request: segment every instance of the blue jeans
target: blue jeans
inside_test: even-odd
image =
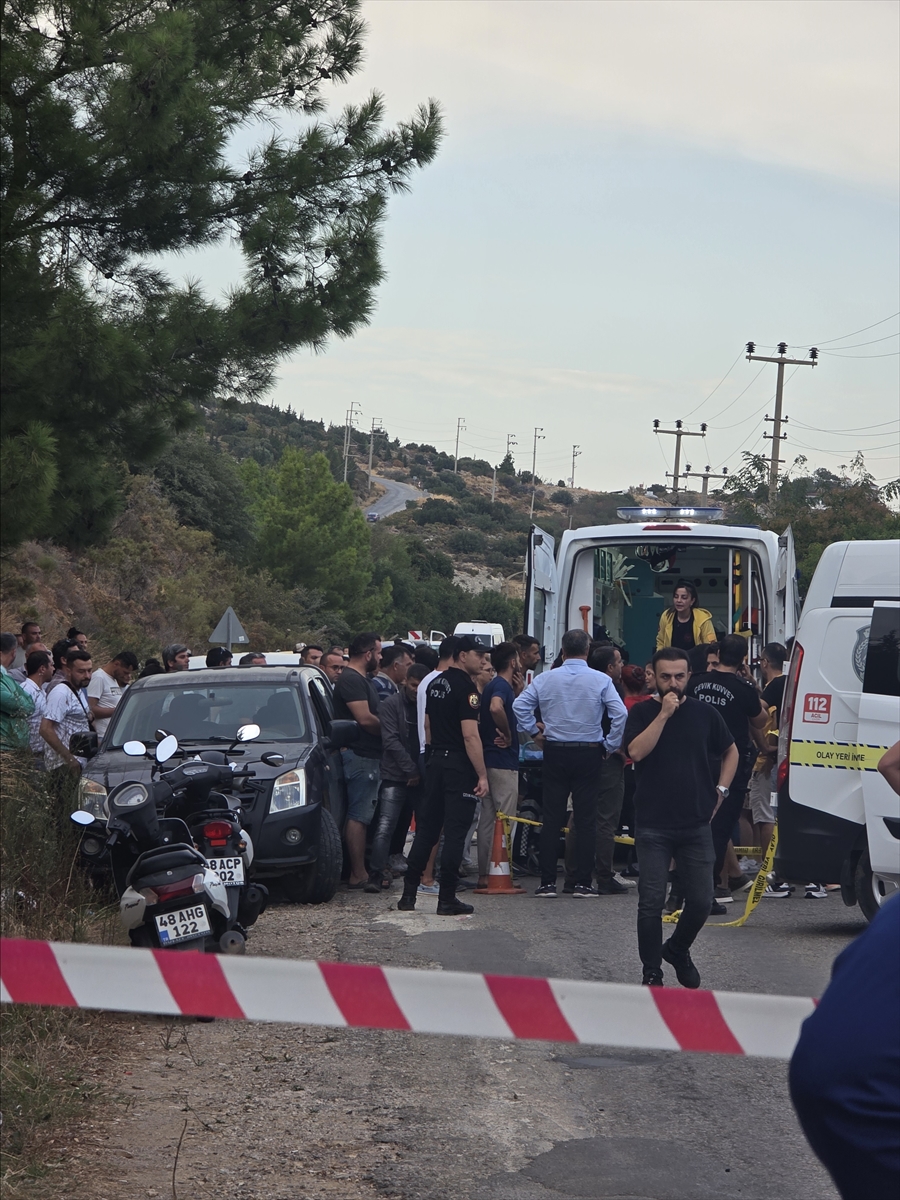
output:
[[[645,970],[661,969],[662,929],[661,924],[671,861],[673,857],[684,896],[683,910],[671,939],[673,951],[687,951],[709,916],[714,893],[712,871],[715,859],[712,832],[708,824],[682,829],[657,829],[637,828],[635,840],[639,866],[637,931],[639,954]]]
[[[347,818],[366,826],[370,824],[375,812],[380,782],[380,760],[356,755],[351,749],[342,749],[341,754],[347,797]]]

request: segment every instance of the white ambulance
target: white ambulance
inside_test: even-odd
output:
[[[900,541],[837,542],[824,549],[804,604],[791,660],[781,717],[778,778],[779,845],[775,867],[784,878],[825,883],[840,882],[844,903],[857,904],[870,920],[884,899],[900,887],[900,800],[876,769],[881,756],[900,736]]]
[[[558,653],[564,631],[582,627],[596,637],[606,637],[627,650],[631,662],[642,665],[653,656],[661,613],[670,606],[677,581],[687,579],[697,588],[700,606],[710,611],[717,634],[740,633],[748,638],[751,662],[757,662],[762,647],[769,641],[784,642],[794,635],[799,610],[793,537],[790,528],[782,536],[750,526],[727,526],[715,523],[722,515],[721,509],[686,507],[619,508],[620,523],[564,531],[557,552],[554,537],[533,526],[527,555],[524,630],[542,642],[542,662],[549,665]]]

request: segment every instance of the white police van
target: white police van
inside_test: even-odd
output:
[[[778,776],[779,841],[776,868],[785,878],[840,883],[844,902],[857,904],[870,920],[883,900],[900,887],[900,800],[876,769],[882,753],[900,737],[900,541],[835,542],[824,550],[805,600],[792,655],[781,716]]]
[[[557,552],[554,538],[536,526],[531,529],[527,559],[524,629],[542,643],[542,661],[549,664],[559,651],[563,633],[570,628],[585,629],[594,636],[605,636],[628,651],[630,662],[642,665],[653,656],[661,613],[670,606],[677,581],[687,579],[698,589],[699,605],[710,612],[718,634],[739,633],[748,638],[751,663],[758,660],[761,649],[768,641],[784,642],[794,635],[799,610],[793,537],[790,528],[782,536],[750,526],[727,526],[714,523],[722,516],[722,509],[689,507],[618,508],[623,523],[564,531]]]

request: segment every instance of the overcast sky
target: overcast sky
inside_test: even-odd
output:
[[[362,408],[362,427],[379,417],[392,435],[452,450],[457,417],[466,418],[461,451],[499,462],[513,433],[518,466],[530,469],[534,426],[541,426],[537,474],[555,480],[569,477],[573,444],[580,445],[575,484],[608,490],[658,481],[672,464],[673,439],[653,436],[652,418],[710,424],[706,442],[690,439],[692,464],[737,468],[742,450],[762,450],[763,415],[771,411],[776,367],[747,363],[739,353],[750,338],[768,350],[783,339],[800,358],[815,344],[824,350],[816,369],[797,368],[786,389],[787,455],[835,468],[862,448],[876,478],[897,476],[898,410],[898,5],[891,0],[523,0],[368,0],[367,66],[351,84],[332,93],[337,105],[380,89],[395,121],[431,95],[443,104],[448,132],[439,160],[414,180],[411,193],[393,200],[384,244],[388,275],[370,328],[318,356],[303,353],[284,366],[274,398],[311,416],[340,423],[353,398]]]

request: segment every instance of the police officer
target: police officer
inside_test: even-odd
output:
[[[464,635],[456,638],[451,666],[428,684],[426,694],[426,732],[428,740],[425,795],[414,842],[409,855],[402,896],[398,903],[398,910],[409,911],[415,910],[418,885],[433,848],[437,844],[443,827],[444,838],[440,864],[440,887],[437,915],[459,915],[474,912],[473,907],[456,899],[456,887],[467,834],[473,820],[478,799],[489,793],[478,722],[481,699],[474,679],[483,669],[489,652],[475,637]]]

